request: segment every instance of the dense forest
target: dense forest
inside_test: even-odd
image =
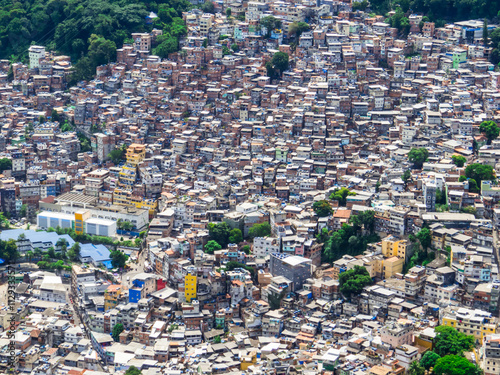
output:
[[[50,50],[70,56],[73,61],[80,61],[77,65],[77,80],[87,78],[95,72],[95,67],[113,60],[116,53],[116,47],[120,48],[124,42],[133,42],[129,39],[132,32],[148,32],[154,27],[163,29],[165,35],[159,39],[161,49],[157,52],[170,52],[177,49],[179,36],[187,32],[182,20],[182,12],[190,9],[191,5],[187,0],[169,0],[158,4],[154,2],[143,2],[136,0],[26,0],[22,1],[0,0],[0,58],[26,62],[28,48],[32,45],[44,45]],[[146,24],[146,18],[152,10],[160,17],[152,24]]]

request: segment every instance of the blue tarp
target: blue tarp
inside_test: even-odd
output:
[[[105,261],[101,262],[106,268],[110,269],[114,268],[112,266],[112,261],[110,260]]]

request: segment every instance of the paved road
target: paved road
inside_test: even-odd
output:
[[[130,263],[131,269],[127,272],[122,274],[122,285],[127,288],[130,288],[132,284],[131,283],[132,280],[135,275],[139,274],[144,272],[144,264],[146,260],[147,252],[146,248],[140,254],[138,258],[137,263]],[[129,280],[127,282],[127,278],[128,276]]]

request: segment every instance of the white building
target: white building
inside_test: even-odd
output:
[[[40,59],[46,58],[45,57],[45,47],[41,46],[31,46],[29,49],[29,58],[30,60],[29,65],[31,69],[38,68],[39,68],[40,64]]]
[[[66,289],[62,282],[61,277],[48,275],[43,278],[42,283],[40,287],[40,299],[44,301],[56,302],[61,303],[66,303]]]
[[[280,253],[280,241],[278,238],[266,237],[257,237],[254,239],[253,250],[253,254],[258,258],[263,258],[273,253]]]

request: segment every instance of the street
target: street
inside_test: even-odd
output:
[[[130,262],[129,264],[131,268],[127,272],[123,273],[121,277],[121,281],[123,286],[128,289],[130,288],[132,284],[131,283],[134,276],[136,275],[144,272],[144,266],[147,256],[147,249],[144,249],[140,254],[138,257],[137,262],[135,263]],[[127,278],[129,279],[127,282]]]

